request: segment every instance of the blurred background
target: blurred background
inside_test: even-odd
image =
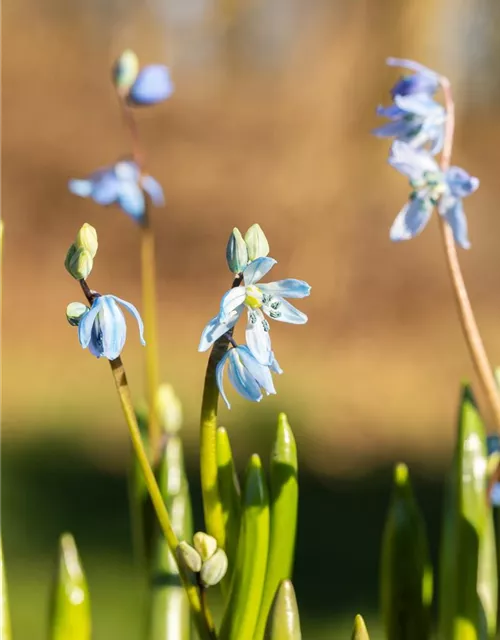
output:
[[[117,208],[104,209],[67,192],[68,178],[81,177],[131,151],[110,80],[111,64],[124,48],[134,48],[143,63],[167,63],[171,68],[177,91],[168,103],[136,113],[151,172],[163,184],[168,206],[152,213],[157,231],[162,380],[172,382],[183,401],[191,485],[198,496],[197,423],[207,354],[197,354],[199,335],[231,281],[225,262],[225,243],[234,225],[244,231],[256,221],[264,228],[276,259],[275,278],[298,277],[312,284],[312,296],[298,304],[311,318],[305,327],[275,326],[272,342],[285,374],[277,380],[278,395],[253,406],[235,397],[232,412],[221,407],[220,422],[230,430],[241,468],[254,450],[267,458],[278,412],[287,411],[299,443],[302,494],[295,582],[307,638],[346,638],[353,614],[363,612],[377,637],[377,555],[395,460],[409,462],[428,522],[433,552],[438,542],[442,476],[451,453],[460,380],[474,377],[457,320],[436,221],[412,243],[391,245],[388,227],[408,195],[407,183],[386,165],[387,143],[370,136],[377,104],[386,103],[398,72],[383,63],[388,54],[415,59],[451,77],[458,116],[454,161],[481,178],[481,188],[466,204],[473,250],[459,252],[466,281],[491,360],[500,364],[499,306],[500,302],[498,147],[500,143],[499,4],[493,0],[162,0],[46,0],[5,0],[3,7],[3,212],[5,223],[3,350],[2,517],[15,637],[24,640],[44,639],[48,591],[57,538],[64,529],[75,533],[92,591],[96,640],[140,638],[143,585],[133,570],[126,499],[128,439],[107,365],[83,352],[64,314],[66,305],[82,296],[62,265],[67,249],[84,221],[98,228],[100,247],[89,284],[104,293],[113,293],[140,306],[139,237],[135,225]],[[136,401],[142,400],[143,353],[131,324],[124,359]]]

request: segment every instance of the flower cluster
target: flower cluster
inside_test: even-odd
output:
[[[307,316],[288,302],[286,298],[303,298],[310,294],[310,286],[305,282],[293,278],[267,283],[260,282],[277,262],[268,256],[269,245],[259,225],[253,225],[243,239],[241,233],[235,228],[229,240],[226,255],[230,270],[237,274],[233,287],[223,295],[218,314],[208,322],[202,333],[198,351],[205,351],[224,335],[229,337],[233,345],[225,354],[217,366],[216,376],[219,389],[226,404],[230,408],[223,386],[224,367],[227,363],[229,379],[239,394],[252,401],[261,401],[263,389],[268,395],[276,393],[271,373],[282,373],[271,346],[270,325],[267,319],[296,324],[307,323]],[[247,318],[245,336],[247,345],[237,345],[232,338],[232,330],[245,311]]]
[[[479,187],[479,180],[457,166],[443,170],[433,156],[442,151],[447,116],[445,108],[433,98],[440,85],[447,81],[433,71],[413,61],[393,58],[387,60],[390,66],[400,66],[415,72],[399,79],[391,90],[393,104],[388,107],[378,107],[377,113],[389,118],[391,122],[374,130],[376,136],[394,138],[389,156],[389,163],[409,179],[411,190],[408,201],[401,209],[390,230],[390,238],[394,241],[408,240],[420,234],[429,220],[434,209],[443,217],[451,228],[456,244],[466,249],[470,247],[468,236],[467,223],[462,204],[462,198],[474,192]]]

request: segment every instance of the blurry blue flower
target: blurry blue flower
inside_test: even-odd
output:
[[[497,472],[500,460],[500,437],[496,434],[487,435],[488,468],[488,475],[493,476],[491,475]],[[490,501],[495,506],[500,506],[500,482],[496,481],[492,486],[490,492]]]
[[[377,107],[377,114],[387,118],[392,121],[375,129],[371,132],[378,137],[393,137],[397,140],[408,143],[417,148],[430,144],[430,153],[435,154],[441,150],[444,138],[444,126],[446,118],[445,108],[426,94],[411,94],[407,95],[395,95],[394,104],[388,107]]]
[[[130,103],[137,106],[154,105],[167,99],[173,94],[174,86],[170,74],[169,69],[163,65],[156,64],[143,67],[139,72],[128,93],[128,99]]]
[[[142,175],[136,163],[130,160],[122,160],[112,166],[98,170],[85,179],[71,179],[67,185],[72,193],[81,197],[90,197],[97,203],[101,205],[117,204],[129,215],[135,220],[140,222],[145,212],[145,201],[144,190],[150,197],[155,206],[164,206],[164,197],[162,187],[152,176]]]
[[[126,338],[126,325],[124,316],[118,304],[120,304],[134,316],[138,323],[141,343],[145,345],[143,333],[144,329],[142,320],[136,308],[131,304],[113,295],[105,295],[95,298],[90,309],[80,318],[78,326],[78,336],[82,348],[88,348],[92,354],[98,358],[103,357],[113,360],[119,356],[124,346]]]
[[[202,332],[199,351],[205,351],[220,337],[234,326],[246,308],[247,312],[246,343],[258,361],[264,365],[270,366],[272,361],[271,341],[269,335],[269,324],[264,315],[281,322],[300,324],[307,322],[307,316],[290,304],[285,298],[302,298],[309,295],[310,287],[307,283],[294,279],[288,279],[266,284],[257,284],[277,262],[273,259],[268,257],[261,257],[249,263],[243,272],[243,286],[230,289],[222,298],[219,314],[210,321]]]
[[[218,364],[216,370],[216,377],[219,390],[228,408],[231,409],[223,387],[223,376],[226,363],[228,364],[228,374],[230,382],[241,396],[251,401],[259,402],[263,397],[261,389],[265,391],[267,395],[276,393],[273,382],[270,367],[260,364],[247,346],[237,346],[229,349],[224,355]],[[281,372],[275,359],[277,372]]]
[[[395,84],[391,90],[391,95],[394,99],[398,96],[405,96],[419,94],[424,94],[430,97],[434,95],[438,89],[440,84],[440,75],[428,68],[416,62],[406,59],[390,57],[386,61],[389,66],[394,66],[406,68],[415,73],[408,75],[403,75]]]
[[[474,192],[479,187],[479,180],[458,167],[451,167],[444,174],[430,154],[422,150],[417,150],[402,142],[397,141],[392,144],[389,160],[391,165],[409,178],[412,189],[409,201],[400,211],[390,230],[391,240],[396,241],[408,240],[416,236],[423,230],[436,206],[440,215],[444,217],[452,229],[455,242],[465,249],[470,247],[466,219],[463,209],[462,198]]]

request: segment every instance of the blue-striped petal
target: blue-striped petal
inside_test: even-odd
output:
[[[269,323],[264,317],[261,309],[248,309],[247,314],[248,318],[245,336],[246,342],[250,350],[259,363],[263,365],[269,366],[271,359],[271,341],[269,333]]]
[[[265,391],[267,395],[276,394],[276,392],[269,367],[270,366],[265,366],[258,362],[250,350],[247,346],[241,346],[238,350],[239,357],[243,365],[250,375],[255,381],[259,387]]]
[[[245,348],[243,347],[229,349],[228,376],[230,381],[235,389],[241,396],[250,401],[258,402],[263,398],[260,387],[255,378],[244,363],[239,352]],[[259,366],[257,362],[253,359],[255,363]]]
[[[277,321],[295,324],[305,324],[309,317],[297,309],[283,298],[279,296],[275,296],[271,301],[263,305],[262,309],[269,317]]]
[[[106,296],[111,298],[121,305],[134,317],[137,322],[139,330],[141,343],[144,347],[146,343],[144,336],[144,325],[140,314],[136,307],[130,303],[114,295]]]
[[[417,197],[404,205],[397,216],[390,230],[390,239],[395,242],[408,240],[419,234],[425,227],[432,213],[434,204],[427,198],[419,198]]]
[[[249,263],[243,272],[244,283],[246,286],[254,284],[262,279],[272,268],[278,262],[270,257],[261,257]]]
[[[98,317],[102,343],[102,355],[110,360],[116,359],[120,354],[124,346],[127,332],[125,319],[122,312],[112,296],[102,296]]]
[[[278,295],[287,298],[303,298],[309,296],[311,289],[309,284],[300,280],[291,278],[269,283],[259,285],[259,289],[264,293],[272,295]]]
[[[139,73],[129,92],[129,100],[134,104],[138,106],[143,105],[152,105],[163,101],[167,99],[173,94],[174,86],[168,68],[163,65],[156,64],[144,67]]]
[[[78,327],[78,337],[82,348],[87,348],[90,342],[92,335],[92,328],[100,307],[100,296],[93,301],[91,308],[81,317]]]

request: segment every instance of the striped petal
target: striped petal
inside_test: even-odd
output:
[[[259,289],[264,293],[271,295],[278,295],[287,298],[303,298],[309,296],[311,288],[309,284],[303,281],[291,278],[293,279],[286,279],[270,283],[259,285]]]
[[[248,318],[245,337],[247,345],[257,361],[263,365],[269,366],[272,352],[271,349],[271,341],[269,333],[269,324],[260,309],[249,310],[247,312]]]
[[[87,348],[91,340],[92,334],[92,328],[95,320],[100,308],[100,296],[94,300],[91,308],[81,317],[78,327],[78,333],[79,341],[82,347],[83,348]]]
[[[244,283],[246,286],[254,284],[262,279],[272,268],[277,262],[277,261],[269,257],[261,257],[249,263],[243,272]]]
[[[212,318],[203,330],[198,349],[199,352],[204,352],[212,346],[214,342],[235,325],[240,315],[233,317],[224,322],[218,314],[216,317]]]

